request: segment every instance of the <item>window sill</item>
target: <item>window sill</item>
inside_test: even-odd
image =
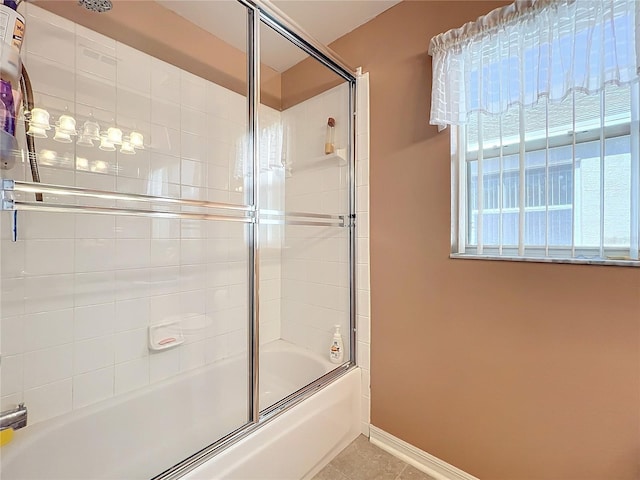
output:
[[[569,258],[565,259],[561,258],[539,257],[522,257],[510,256],[466,254],[452,253],[449,258],[454,259],[483,260],[493,260],[523,262],[546,263],[578,264],[583,265],[623,266],[624,267],[640,267],[640,260],[624,260],[602,259],[576,258]]]

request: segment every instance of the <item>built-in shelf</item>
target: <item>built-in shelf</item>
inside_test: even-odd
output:
[[[335,152],[330,154],[326,154],[320,157],[315,158],[313,162],[324,162],[327,164],[331,164],[335,163],[340,166],[347,165],[347,148],[338,148]]]
[[[290,171],[293,173],[303,171],[319,168],[323,168],[331,166],[347,166],[347,148],[339,148],[333,153],[315,157],[303,162],[294,162]]]

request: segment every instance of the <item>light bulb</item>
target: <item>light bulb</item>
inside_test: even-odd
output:
[[[49,123],[50,117],[49,112],[44,109],[40,108],[33,108],[30,113],[29,120],[30,125],[31,125],[42,130],[48,130],[52,128]]]
[[[57,126],[56,127],[56,132],[53,138],[54,140],[59,142],[62,143],[71,143],[72,141],[70,134],[64,131]]]
[[[111,152],[116,150],[114,144],[109,141],[107,135],[102,135],[104,136],[101,136],[99,148],[100,150],[105,151]]]
[[[121,130],[119,128],[115,127],[110,127],[107,131],[107,135],[108,141],[112,144],[116,145],[120,145],[122,142],[122,138],[123,134]]]
[[[108,166],[106,162],[99,160],[94,162],[93,163],[90,170],[93,172],[103,173],[107,173],[107,168]]]
[[[138,132],[134,131],[133,130],[130,134],[130,140],[131,146],[137,149],[144,149],[144,138],[142,134]]]
[[[81,170],[88,170],[88,165],[89,163],[87,158],[81,157],[76,157],[76,169]]]
[[[131,144],[127,139],[127,137],[126,136],[122,143],[122,145],[120,149],[120,153],[129,155],[133,155],[136,153],[135,150]]]
[[[92,140],[99,141],[100,139],[99,124],[95,122],[90,121],[86,121],[83,126],[83,131],[82,135],[88,139],[88,140]]]
[[[59,130],[63,133],[69,135],[76,135],[77,133],[75,127],[76,127],[76,123],[75,119],[71,116],[67,115],[61,115],[58,120]]]
[[[92,139],[85,135],[79,135],[77,142],[76,140],[76,145],[87,147],[93,147],[94,145]]]
[[[39,157],[38,157],[42,165],[53,165],[55,161],[57,158],[57,152],[50,150],[44,149],[39,152]]]
[[[26,133],[31,136],[35,138],[47,138],[48,136],[45,128],[39,127],[34,124],[30,124],[29,127],[28,131]]]

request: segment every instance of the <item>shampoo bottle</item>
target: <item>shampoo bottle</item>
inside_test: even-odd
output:
[[[330,349],[330,361],[333,363],[339,364],[343,363],[344,354],[344,350],[342,337],[340,333],[340,326],[335,324],[335,330],[332,341]]]
[[[325,154],[331,154],[335,152],[335,118],[329,117],[327,122],[325,142]]]

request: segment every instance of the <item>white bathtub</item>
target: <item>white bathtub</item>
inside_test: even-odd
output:
[[[0,476],[2,480],[25,479],[147,479],[158,474],[244,424],[247,419],[247,379],[245,358],[235,358],[174,378],[139,391],[72,412],[62,417],[39,423],[15,432],[14,440],[0,451]],[[302,478],[315,472],[335,453],[358,435],[360,422],[359,402],[360,386],[358,370],[354,370],[257,430],[253,434],[225,450],[184,477],[190,479],[247,478]],[[264,347],[261,354],[261,408],[309,383],[333,367],[330,363],[286,342],[277,341]],[[292,448],[297,449],[295,457],[301,459],[285,471],[279,458],[290,460]],[[298,438],[302,432],[306,438]]]

